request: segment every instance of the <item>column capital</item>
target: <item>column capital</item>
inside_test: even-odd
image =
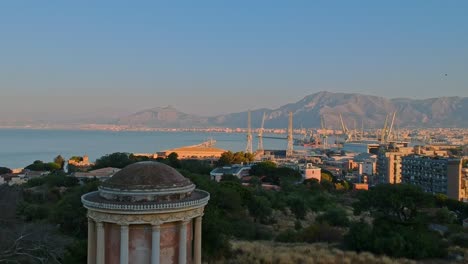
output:
[[[160,220],[154,220],[149,223],[153,226],[159,226],[163,224],[164,224],[164,222]]]
[[[157,224],[158,225],[152,224],[152,231],[160,231],[161,227],[161,225]]]
[[[193,218],[185,218],[179,222],[179,225],[183,226],[184,225],[188,224]]]
[[[129,224],[127,223],[118,223],[118,225],[119,225],[121,229],[128,229],[129,228]]]

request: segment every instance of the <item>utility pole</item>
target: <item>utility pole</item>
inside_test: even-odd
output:
[[[293,113],[291,112],[289,112],[289,122],[288,129],[287,144],[286,157],[292,157],[293,153]]]
[[[251,113],[249,109],[248,114],[248,121],[247,138],[247,143],[245,152],[247,153],[251,153],[253,152],[252,147],[252,139],[251,122]]]

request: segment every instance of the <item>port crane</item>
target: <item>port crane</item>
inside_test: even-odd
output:
[[[387,113],[386,117],[383,129],[382,129],[380,137],[380,141],[381,143],[385,143],[389,141],[393,136],[393,129],[396,115],[396,111],[394,111],[392,116],[390,125],[388,124],[389,120],[389,116]]]
[[[266,117],[266,113],[264,111],[262,119],[261,126],[258,132],[258,145],[257,150],[258,152],[262,152],[264,149],[263,143],[263,139],[264,125]]]
[[[252,112],[248,111],[248,121],[247,138],[247,143],[245,152],[248,153],[252,153],[252,139],[251,122],[251,113]]]
[[[393,114],[393,115],[390,127],[388,133],[387,137],[387,141],[391,140],[390,139],[391,136],[393,139],[393,128],[395,120],[396,114],[396,110]]]
[[[327,148],[328,142],[328,135],[326,126],[325,122],[324,117],[325,116],[321,115],[321,126],[322,134],[321,132],[322,142],[322,146],[325,150]]]
[[[387,113],[385,120],[383,129],[381,130],[380,141],[381,143],[385,143],[385,139],[387,131],[388,118],[388,114]]]
[[[344,136],[345,136],[344,140],[347,141],[352,140],[352,134],[349,130],[344,123],[343,119],[341,114],[339,114],[342,130]]]

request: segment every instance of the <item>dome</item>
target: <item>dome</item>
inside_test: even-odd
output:
[[[146,161],[132,164],[122,169],[114,175],[110,179],[103,183],[103,187],[107,187],[126,190],[137,189],[162,189],[188,186],[192,185],[191,181],[186,178],[173,168],[160,162]]]
[[[143,201],[152,201],[156,202],[180,200],[190,196],[195,186],[190,180],[186,178],[173,168],[162,163],[149,161],[132,164],[122,169],[102,184],[99,188],[99,193],[102,198],[109,200],[126,201],[130,202]]]

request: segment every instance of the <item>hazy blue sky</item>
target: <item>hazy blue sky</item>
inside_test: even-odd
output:
[[[201,114],[215,114],[264,107],[274,107],[301,99],[305,95],[323,90],[346,92],[355,92],[392,97],[424,98],[442,96],[468,96],[468,0],[342,1],[271,1],[219,1],[26,1],[16,0],[0,2],[0,119],[38,118],[42,116],[59,117],[65,113],[73,117],[117,114],[159,106],[172,105],[186,112]]]

